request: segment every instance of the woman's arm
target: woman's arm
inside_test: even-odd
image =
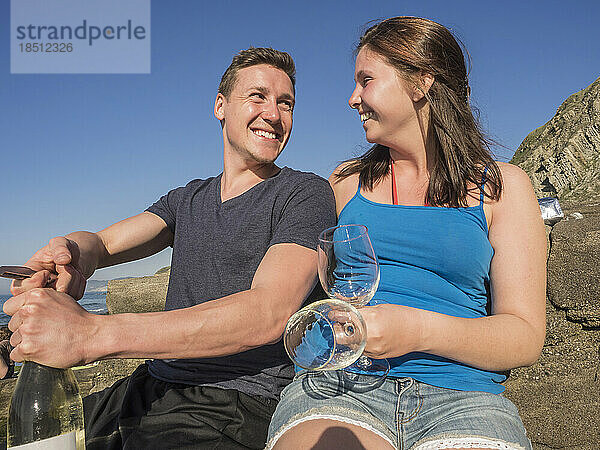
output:
[[[492,314],[487,317],[472,319],[459,318],[403,306],[385,305],[363,308],[362,312],[367,324],[368,334],[367,355],[378,358],[399,356],[416,350],[445,357],[486,370],[503,370],[533,364],[539,356],[545,339],[546,268],[545,233],[539,207],[528,177],[520,168],[509,164],[500,164],[505,188],[500,201],[492,203],[489,239],[494,249],[490,272],[492,301]]]

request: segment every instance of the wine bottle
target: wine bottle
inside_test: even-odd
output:
[[[78,385],[74,375],[71,369],[58,369],[49,367],[32,362],[26,361],[22,366],[10,403],[7,425],[7,449],[41,449],[81,450],[85,448],[83,414],[83,407]]]

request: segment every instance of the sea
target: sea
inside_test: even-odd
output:
[[[81,306],[82,306],[88,311],[95,314],[107,314],[106,297],[106,290],[95,290],[91,292],[86,292],[79,302]],[[10,295],[0,295],[0,326],[6,326],[11,318],[3,313],[1,306],[3,306],[4,302],[12,296]]]

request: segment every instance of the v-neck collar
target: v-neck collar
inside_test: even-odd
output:
[[[223,173],[219,174],[216,179],[216,184],[215,188],[216,194],[215,196],[217,207],[226,207],[230,205],[234,205],[238,203],[239,199],[246,197],[259,186],[264,185],[262,184],[279,176],[286,167],[286,166],[280,168],[280,170],[270,177],[263,180],[249,188],[245,191],[240,194],[225,201],[222,201],[221,196],[221,182]]]

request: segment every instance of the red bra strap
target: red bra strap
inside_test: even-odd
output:
[[[392,199],[393,205],[398,205],[396,182],[393,161],[391,164],[392,188]]]

